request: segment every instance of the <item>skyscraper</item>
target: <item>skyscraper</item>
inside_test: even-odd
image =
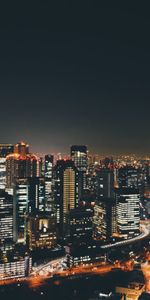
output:
[[[74,162],[75,166],[77,167],[78,171],[81,171],[86,172],[87,168],[87,147],[85,146],[84,146],[75,145],[71,146],[71,158]]]
[[[12,153],[13,153],[14,147],[12,144],[0,144],[0,189],[5,189],[6,185],[6,156]]]
[[[76,167],[78,171],[79,175],[79,198],[81,199],[83,195],[83,192],[86,187],[86,175],[88,162],[87,153],[87,147],[83,145],[74,145],[72,146],[71,147],[71,159],[73,160]]]
[[[13,240],[13,197],[3,190],[1,190],[0,193],[0,247],[9,242],[12,242]]]
[[[52,193],[52,179],[54,158],[53,155],[45,155],[45,168],[44,172],[45,184],[45,198],[46,206],[46,210],[51,211],[53,211],[54,207],[54,201]]]
[[[29,187],[27,178],[17,178],[15,182],[14,196],[13,205],[13,209],[14,227],[14,241],[17,242],[24,242],[25,224],[25,218],[27,213],[29,209]]]
[[[40,175],[39,172],[40,168],[39,167],[39,160],[37,156],[29,153],[29,146],[22,142],[16,145],[15,144],[15,149],[13,154],[9,154],[6,158],[6,184],[7,188],[13,188],[15,183],[15,179],[18,178],[37,177]]]
[[[106,168],[102,168],[98,170],[97,169],[96,176],[96,196],[98,202],[101,198],[112,198],[114,195],[114,171],[112,169]]]
[[[118,177],[119,187],[122,188],[138,188],[138,169],[134,168],[136,167],[130,166],[126,166],[121,168],[118,170]]]
[[[40,212],[45,211],[45,182],[43,177],[30,177],[27,179],[28,185],[28,191],[29,189],[28,196],[29,208],[29,212],[33,212],[32,213],[36,211]]]
[[[29,145],[22,141],[18,143],[14,146],[14,153],[17,153],[22,155],[23,156],[27,155],[28,153],[29,155]]]
[[[55,217],[53,213],[45,212],[38,212],[36,213],[32,213],[27,216],[26,221],[26,240],[30,250],[43,249],[49,249],[53,248],[56,244],[57,239],[56,228]]]
[[[103,198],[95,205],[94,210],[94,215],[93,220],[95,235],[99,238],[103,239],[104,240],[108,240],[112,237],[115,232],[116,234],[116,202],[114,198]]]
[[[119,188],[121,189],[116,189],[116,199],[117,219],[117,230],[119,235],[124,237],[125,238],[131,237],[138,234],[139,233],[140,225],[140,204],[139,206],[140,200],[140,196],[139,191],[138,189],[128,188]]]
[[[78,204],[78,172],[75,166],[74,167],[74,162],[70,160],[59,160],[61,161],[57,161],[56,165],[54,168],[54,196],[56,215],[56,220],[58,227],[60,236],[64,236],[65,228],[67,224],[67,217],[68,213],[70,210],[75,208]]]
[[[92,240],[93,232],[93,210],[85,208],[75,208],[77,209],[70,210],[69,215],[68,222],[69,228],[70,242],[74,244],[88,243],[88,242]]]
[[[17,241],[24,242],[25,225],[25,221],[26,217],[29,213],[41,212],[45,210],[45,192],[44,190],[45,186],[44,182],[44,178],[38,177],[30,177],[28,178],[16,178],[14,192],[14,232],[15,240]]]

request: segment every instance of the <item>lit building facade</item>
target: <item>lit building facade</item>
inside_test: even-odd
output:
[[[32,266],[32,259],[28,256],[24,256],[26,257],[14,257],[13,259],[9,260],[6,258],[5,261],[1,261],[0,264],[0,280],[8,279],[19,278],[27,276],[30,274]]]
[[[40,211],[45,211],[45,184],[44,177],[31,177],[27,179],[28,185],[28,191],[29,189],[28,196],[29,208],[29,212]]]
[[[100,201],[101,198],[112,198],[114,195],[114,171],[111,169],[106,168],[102,168],[98,170],[97,169],[96,176],[96,195],[97,201]]]
[[[79,243],[87,243],[92,240],[93,232],[93,210],[85,208],[77,208],[73,210],[70,210],[69,215],[68,221],[69,229],[70,242],[74,244]]]
[[[121,168],[118,170],[118,178],[119,188],[138,188],[138,169],[134,168],[136,167],[130,166],[126,166]]]
[[[104,253],[103,254],[100,250],[101,243],[102,242],[98,241],[91,240],[87,245],[87,243],[75,244],[70,243],[65,247],[65,251],[67,256],[67,263],[69,267],[76,266],[82,264],[87,264],[95,262],[100,262],[98,263],[105,262],[106,259]]]
[[[81,199],[83,195],[83,192],[86,187],[86,175],[88,163],[87,151],[87,147],[83,145],[75,145],[71,146],[71,158],[75,165],[78,171],[79,175],[79,198]]]
[[[59,160],[61,161],[57,161],[57,163],[55,167],[54,168],[54,199],[55,203],[56,219],[57,224],[59,228],[60,236],[64,235],[65,227],[67,224],[67,219],[68,213],[70,210],[75,208],[78,204],[79,199],[78,196],[78,172],[75,166],[74,165],[73,161],[69,160]]]
[[[17,242],[24,242],[24,238],[25,222],[25,217],[28,211],[29,207],[29,191],[28,180],[25,178],[18,178],[15,183],[14,198],[13,205],[13,209],[14,227],[14,241]]]
[[[74,162],[75,166],[77,167],[78,171],[81,171],[86,172],[87,168],[87,164],[88,160],[87,159],[87,147],[85,146],[74,145],[72,146],[71,147],[71,158]]]
[[[140,224],[140,196],[139,191],[138,189],[126,188],[118,189],[116,189],[116,203],[117,223],[117,230],[119,235],[125,238],[131,237],[135,235],[139,234]]]
[[[95,236],[104,240],[108,240],[112,237],[114,233],[116,233],[117,228],[116,227],[116,202],[114,198],[104,198],[94,206],[94,214],[93,221]]]
[[[32,154],[29,153],[29,146],[22,142],[16,145],[15,146],[15,152],[12,154],[7,155],[6,160],[6,187],[9,188],[13,188],[15,184],[15,179],[18,178],[38,177],[40,174],[40,161],[36,155]]]
[[[0,193],[0,247],[3,247],[3,245],[9,243],[13,241],[13,197],[3,190],[1,190]]]
[[[0,189],[5,189],[6,185],[6,156],[12,153],[13,153],[14,149],[14,146],[11,144],[0,144]]]
[[[28,215],[26,219],[26,240],[30,250],[43,249],[51,249],[55,247],[57,242],[56,224],[55,219],[55,215],[48,212],[46,213],[47,212],[41,213],[40,211],[40,213]]]
[[[52,190],[53,169],[54,159],[53,155],[45,155],[45,166],[44,170],[45,186],[45,198],[46,206],[46,210],[51,211],[55,210],[54,209],[54,202]]]
[[[44,190],[45,186],[44,182],[44,178],[38,177],[31,177],[29,178],[17,178],[15,182],[14,195],[14,233],[15,241],[20,241],[24,242],[25,223],[25,219],[28,213],[33,213],[36,211],[44,211],[45,209],[45,192]]]

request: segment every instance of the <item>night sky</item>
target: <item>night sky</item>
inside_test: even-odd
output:
[[[101,153],[150,153],[150,25],[149,8],[140,3],[139,6],[128,7],[123,5],[124,1],[116,7],[114,1],[42,1],[4,1],[5,5],[0,7],[0,142],[16,142],[23,139],[30,143],[34,151],[51,152],[69,152],[70,144],[86,144],[92,152]]]

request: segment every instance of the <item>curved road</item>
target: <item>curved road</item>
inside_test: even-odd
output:
[[[61,257],[61,258],[56,259],[49,262],[45,264],[41,264],[40,266],[36,267],[34,267],[28,279],[28,277],[27,277],[21,280],[28,280],[32,278],[35,278],[35,282],[37,277],[38,278],[40,275],[46,275],[47,277],[47,274],[51,273],[52,275],[57,273],[62,272],[67,275],[66,271],[68,270],[64,271],[64,263],[65,257]],[[148,224],[142,224],[141,227],[141,233],[137,236],[133,238],[126,240],[125,240],[111,244],[104,245],[99,248],[103,249],[109,249],[115,247],[126,245],[133,243],[137,241],[137,242],[146,238],[150,235],[150,225]],[[104,266],[107,267],[109,266]],[[15,278],[14,280],[16,280]],[[113,267],[114,269],[114,266]]]
[[[121,241],[111,244],[109,244],[101,246],[101,249],[107,249],[116,247],[131,244],[129,243],[133,243],[137,241],[137,242],[144,239],[150,235],[150,225],[147,226],[142,224],[141,227],[141,233],[137,236],[133,238]]]
[[[105,250],[106,249],[110,249],[116,247],[127,245],[131,243],[137,242],[144,239],[150,235],[150,225],[146,225],[142,224],[141,227],[141,233],[137,236],[133,238],[121,241],[114,243],[101,246],[100,248]],[[62,257],[60,258],[49,262],[44,265],[44,264],[39,266],[39,267],[34,268],[33,272],[29,275],[31,276],[34,276],[38,274],[43,271],[44,273],[50,271],[53,273],[64,270],[62,265],[65,258],[66,257]]]

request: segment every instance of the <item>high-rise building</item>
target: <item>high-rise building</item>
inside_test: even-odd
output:
[[[0,247],[7,243],[12,242],[13,242],[13,197],[3,190],[1,190],[0,193]]]
[[[53,169],[54,159],[53,155],[45,155],[45,168],[44,172],[45,184],[45,198],[46,206],[46,210],[51,211],[53,211],[54,207],[54,201],[52,191],[52,185],[53,173]]]
[[[29,189],[28,182],[27,178],[19,178],[17,179],[16,180],[15,185],[13,205],[13,209],[14,227],[14,241],[17,242],[24,242],[25,221],[25,217],[29,209]]]
[[[97,202],[97,203],[94,208],[94,215],[93,219],[94,231],[97,238],[100,238],[104,240],[108,240],[112,237],[115,232],[116,234],[116,202],[114,198],[102,198],[101,201]]]
[[[79,199],[81,199],[83,195],[83,192],[86,187],[86,175],[88,163],[87,151],[87,147],[83,145],[75,145],[71,146],[71,158],[75,165],[78,171],[79,175]]]
[[[14,233],[15,241],[23,241],[24,243],[25,223],[25,219],[28,213],[33,213],[36,211],[41,212],[45,210],[45,194],[44,190],[45,186],[44,182],[44,178],[38,177],[31,177],[27,178],[16,178],[14,192]]]
[[[125,238],[131,237],[135,235],[139,234],[140,224],[140,196],[139,191],[138,189],[128,188],[119,188],[121,189],[116,189],[116,200],[117,220],[117,230],[119,235]]]
[[[87,147],[85,146],[84,146],[75,145],[71,146],[71,158],[74,162],[75,166],[77,167],[78,171],[82,171],[86,172],[87,168]]]
[[[39,177],[40,166],[40,162],[36,155],[32,154],[29,153],[29,146],[22,142],[15,146],[15,151],[13,154],[9,154],[6,158],[6,187],[9,188],[13,188],[15,183],[15,179],[18,178],[38,177]]]
[[[0,189],[5,189],[6,185],[6,156],[12,153],[13,153],[14,149],[14,146],[11,144],[0,144]]]
[[[57,238],[56,227],[55,216],[53,213],[47,212],[36,212],[38,213],[29,214],[26,219],[26,240],[30,250],[43,249],[50,249],[55,247],[56,246]]]
[[[28,198],[29,208],[29,212],[40,211],[45,211],[45,182],[43,177],[31,177],[27,179],[28,185]]]
[[[66,224],[67,226],[67,217],[68,213],[70,210],[75,208],[78,204],[78,172],[75,166],[74,167],[74,162],[70,160],[61,160],[56,162],[56,164],[54,168],[54,199],[55,203],[56,219],[57,225],[59,229],[59,232],[60,236],[63,236],[65,229]]]
[[[118,179],[119,187],[122,188],[138,188],[138,169],[134,168],[136,167],[130,166],[126,166],[121,168],[118,170]]]
[[[93,232],[93,210],[85,208],[75,208],[77,209],[70,210],[69,214],[68,221],[69,234],[71,243],[75,244],[85,242],[83,243],[87,243],[92,240]]]
[[[14,153],[16,153],[20,154],[24,156],[28,154],[29,154],[29,145],[22,141],[18,143],[14,146]]]
[[[112,198],[114,195],[114,171],[112,169],[102,168],[98,170],[97,169],[96,176],[96,196],[98,202],[101,198]]]

